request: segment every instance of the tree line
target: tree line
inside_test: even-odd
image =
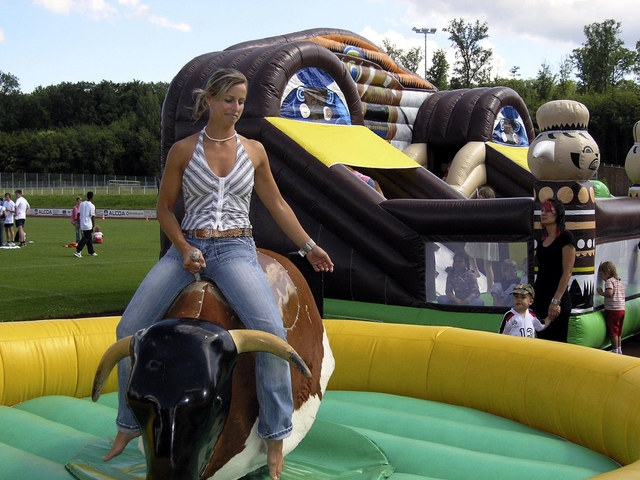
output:
[[[115,83],[106,80],[96,84],[88,82],[68,83],[36,88],[32,93],[24,94],[20,91],[19,79],[11,74],[0,71],[0,172],[26,172],[153,176],[160,176],[160,150],[161,110],[168,84],[164,82],[152,83],[139,82]],[[590,112],[589,131],[600,147],[602,162],[622,166],[633,143],[632,127],[640,118],[640,39],[636,44],[636,51],[626,49],[620,37],[621,23],[611,20],[584,26],[585,42],[563,60],[556,71],[547,63],[542,64],[535,78],[520,79],[518,66],[511,67],[509,78],[492,77],[491,62],[494,53],[480,44],[489,37],[487,23],[468,23],[461,19],[453,19],[445,29],[455,53],[455,63],[450,70],[444,50],[434,52],[426,77],[440,90],[486,86],[507,86],[516,91],[523,99],[535,124],[535,113],[540,105],[554,99],[574,99],[586,105]],[[382,47],[396,62],[415,73],[423,56],[419,47],[404,51],[385,38]]]
[[[168,83],[145,83],[137,81],[122,83],[103,81],[97,84],[88,82],[68,83],[36,88],[30,95],[21,93],[18,79],[14,76],[0,71],[0,172],[74,173],[116,175],[160,176],[160,145],[161,111]]]
[[[623,166],[627,154],[633,143],[632,128],[640,118],[640,40],[636,41],[635,51],[625,48],[621,38],[621,23],[611,19],[587,25],[583,29],[585,41],[562,60],[555,70],[548,62],[541,65],[535,78],[521,80],[518,66],[511,66],[509,77],[492,76],[493,50],[482,47],[482,41],[489,38],[487,23],[469,23],[462,19],[453,19],[444,30],[455,52],[455,63],[450,67],[443,49],[436,50],[433,54],[426,78],[440,90],[493,86],[507,86],[516,91],[523,99],[535,124],[535,113],[542,104],[556,99],[569,99],[578,101],[586,105],[590,112],[589,131],[599,145],[603,163]],[[417,74],[419,61],[424,58],[420,47],[402,50],[385,38],[382,47],[390,57],[409,71]]]

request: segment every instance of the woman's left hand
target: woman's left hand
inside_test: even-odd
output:
[[[555,320],[558,315],[560,314],[561,310],[561,309],[560,305],[558,305],[550,304],[548,310],[548,319],[551,321]]]
[[[313,267],[316,272],[333,272],[334,265],[329,256],[322,248],[317,245],[315,245],[313,249],[307,254],[307,258]]]

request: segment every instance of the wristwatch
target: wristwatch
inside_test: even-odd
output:
[[[560,300],[556,299],[557,298],[552,298],[551,303],[552,304],[557,306],[560,305]]]
[[[316,244],[311,238],[298,252],[298,253],[301,257],[305,257],[306,255],[312,251],[312,250],[316,245]]]

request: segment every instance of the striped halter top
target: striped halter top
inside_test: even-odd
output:
[[[205,157],[203,141],[204,128],[200,134],[195,150],[183,174],[182,186],[185,208],[185,214],[180,227],[185,230],[208,228],[224,231],[233,228],[250,228],[249,212],[251,196],[254,182],[254,167],[239,138],[236,135],[236,159],[233,169],[226,177],[218,177],[210,168]]]

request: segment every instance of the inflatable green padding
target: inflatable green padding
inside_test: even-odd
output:
[[[602,455],[594,455],[593,451],[512,421],[472,409],[399,396],[358,392],[329,391],[329,401],[323,402],[318,417],[353,427],[379,445],[398,471],[419,475],[428,475],[440,478],[471,478],[475,479],[522,478],[522,472],[527,472],[526,478],[546,479],[550,478],[581,479],[618,468],[616,463]]]
[[[450,326],[489,332],[497,332],[501,324],[503,314],[489,313],[463,313],[455,311],[446,311],[431,309],[389,305],[333,299],[326,298],[324,302],[324,310],[323,315],[325,319],[367,320],[388,323],[418,325],[443,326]]]
[[[327,391],[313,428],[297,449],[288,455],[282,479],[337,480],[342,478],[408,480],[436,478],[511,479],[526,471],[527,478],[545,480],[550,478],[581,479],[616,469],[618,465],[603,455],[510,420],[468,408],[401,396],[370,392]],[[5,460],[0,478],[18,478],[26,480],[46,478],[84,479],[101,478],[144,478],[145,460],[133,441],[123,456],[107,464],[100,460],[108,449],[114,430],[117,396],[111,393],[102,396],[100,403],[63,396],[39,397],[13,407],[0,407],[0,459]],[[268,480],[268,474],[259,472],[246,478],[253,480]],[[63,469],[68,462],[74,476]]]
[[[34,480],[38,479],[57,480],[71,480],[72,478],[63,465],[43,458],[3,443],[0,443],[0,478],[3,480]]]

